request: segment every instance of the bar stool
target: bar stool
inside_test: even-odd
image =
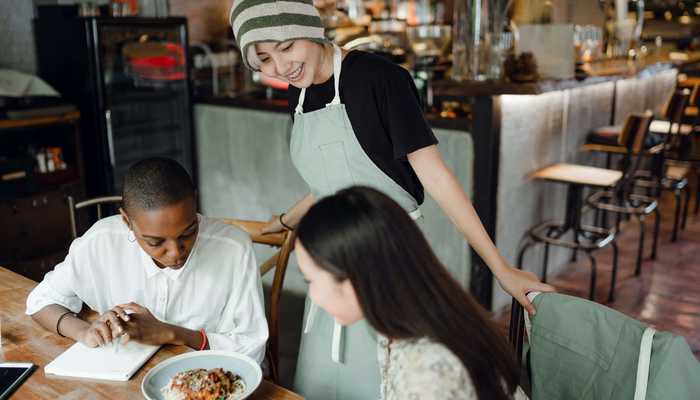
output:
[[[692,126],[685,124],[668,122],[665,126],[667,130],[664,134],[663,150],[652,155],[652,166],[650,171],[638,171],[635,177],[635,186],[646,189],[648,194],[652,194],[658,198],[664,190],[673,192],[675,200],[674,223],[671,238],[672,243],[677,241],[678,232],[686,227],[688,209],[690,200],[690,194],[687,177],[690,171],[691,165],[687,161],[687,153],[684,147],[685,140],[693,130]],[[686,106],[690,97],[690,92],[687,88],[674,93],[671,103],[673,103],[673,113],[671,121],[682,121]],[[681,208],[683,208],[683,218],[681,222]],[[684,193],[685,201],[682,200]]]
[[[629,188],[642,155],[638,151],[635,163],[629,162],[624,174],[620,171],[563,163],[549,166],[532,174],[534,178],[568,185],[566,213],[564,222],[546,221],[535,226],[526,232],[524,244],[519,251],[516,267],[521,268],[525,252],[535,244],[544,243],[545,247],[541,279],[546,283],[549,246],[553,245],[573,249],[574,254],[578,251],[584,251],[591,262],[591,277],[589,293],[589,299],[594,300],[597,273],[596,262],[592,252],[610,244],[613,249],[613,263],[612,278],[608,301],[613,301],[618,262],[618,249],[615,241],[616,229],[594,226],[586,226],[581,223],[582,201],[582,192],[584,187],[594,187],[606,189]],[[623,129],[624,142],[632,149],[633,144],[642,143],[648,133],[648,128],[651,121],[651,113],[642,115],[634,114],[628,117]],[[561,237],[569,231],[573,231],[573,240],[565,240]],[[623,177],[627,178],[624,183],[619,183]],[[630,151],[628,157],[632,157],[634,152]]]
[[[685,109],[684,122],[692,126],[693,131],[689,138],[687,145],[691,152],[690,156],[697,179],[696,185],[695,202],[694,215],[698,215],[700,208],[700,111],[699,113],[700,100],[700,79],[696,79],[691,85],[692,89],[688,103],[688,105]]]
[[[538,243],[545,243],[545,249],[543,264],[543,270],[541,278],[544,283],[547,279],[547,268],[550,244],[571,249],[575,252],[580,250],[585,252],[591,263],[591,277],[589,295],[590,300],[594,298],[596,278],[596,261],[591,253],[608,245],[612,244],[614,255],[613,270],[617,270],[617,247],[614,241],[615,237],[615,230],[591,226],[586,226],[581,223],[582,194],[584,186],[606,188],[611,188],[622,176],[622,172],[600,168],[561,163],[547,167],[533,174],[533,178],[567,185],[566,214],[563,222],[553,221],[546,221],[535,226],[526,233],[526,242],[518,254],[517,267],[522,269],[522,260],[527,249]],[[565,240],[561,237],[569,231],[573,231],[573,240]]]
[[[587,198],[586,202],[588,206],[598,211],[616,213],[615,231],[619,232],[620,217],[624,215],[633,216],[638,219],[640,226],[640,234],[636,264],[635,275],[640,275],[642,261],[646,227],[644,223],[645,216],[655,213],[655,222],[651,258],[655,260],[660,224],[660,215],[656,198],[641,195],[634,192],[636,175],[644,156],[643,147],[649,132],[649,127],[653,114],[649,111],[644,114],[634,114],[629,117],[621,136],[622,141],[628,150],[622,161],[624,174],[611,190],[597,191]],[[613,276],[609,301],[614,301],[614,287],[616,270],[613,270]]]
[[[688,98],[690,92],[687,88],[673,93],[667,102],[662,113],[662,119],[656,119],[652,121],[649,129],[653,136],[656,140],[647,139],[647,143],[645,143],[645,148],[651,148],[659,144],[664,141],[663,136],[670,132],[679,130],[683,134],[691,134],[693,127],[687,124],[683,124],[683,118]],[[627,151],[618,139],[622,131],[622,126],[604,126],[593,131],[588,135],[587,142],[583,147],[583,151],[607,153],[606,168],[610,168],[611,156],[615,154],[623,154]]]
[[[670,135],[686,136],[693,132],[694,126],[682,123],[686,106],[690,97],[690,92],[687,88],[673,93],[664,110],[663,115],[668,120],[653,120],[648,130],[662,140],[659,144],[657,140],[646,140],[644,144],[646,155],[653,159],[653,172],[639,172],[639,186],[645,188],[649,195],[653,192],[656,196],[660,195],[662,189],[673,192],[675,197],[675,217],[671,240],[676,242],[679,229],[684,229],[687,219],[687,210],[690,194],[688,190],[687,176],[689,172],[689,167],[683,163],[666,168],[665,159],[675,157],[670,151],[673,137]],[[628,151],[620,140],[620,127],[602,127],[589,135],[589,142],[583,146],[583,151],[606,153],[606,168],[610,168],[612,156],[616,154],[624,154]],[[679,225],[683,191],[685,191],[685,206],[683,222]],[[607,220],[602,223],[607,226]]]

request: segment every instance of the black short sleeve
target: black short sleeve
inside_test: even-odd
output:
[[[399,159],[404,157],[412,152],[437,143],[435,136],[425,120],[415,84],[409,72],[398,66],[388,71],[375,86],[377,99],[381,99],[378,103],[380,107],[383,123],[392,143],[394,158]]]

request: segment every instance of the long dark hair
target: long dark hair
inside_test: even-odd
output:
[[[297,237],[315,262],[340,281],[349,279],[354,288],[366,319],[376,331],[390,338],[401,339],[428,338],[445,346],[460,359],[470,376],[480,399],[511,399],[518,384],[519,374],[516,359],[503,335],[489,319],[485,311],[451,276],[435,255],[417,225],[399,205],[382,193],[366,187],[351,187],[319,201],[305,215],[298,226]]]

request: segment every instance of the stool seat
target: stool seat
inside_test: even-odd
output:
[[[602,144],[588,143],[583,145],[582,150],[589,152],[596,152],[611,153],[623,155],[627,153],[626,147],[618,145],[608,145]],[[660,144],[648,149],[645,153],[646,156],[654,155],[660,153],[663,149],[663,143]]]
[[[621,132],[624,126],[620,125],[612,125],[610,126],[604,126],[596,129],[592,131],[592,133],[598,136],[606,136],[608,137],[613,136],[616,138]]]
[[[651,124],[649,129],[651,133],[662,134],[667,134],[669,131],[669,127],[671,127],[671,123],[669,121],[659,120],[654,120]],[[680,135],[686,135],[691,134],[693,130],[692,126],[686,124],[682,124],[680,128]],[[678,124],[674,123],[671,132],[674,133],[678,133]]]
[[[687,107],[685,110],[685,116],[690,117],[697,117],[700,115],[698,107],[692,106],[691,107]]]
[[[668,178],[679,181],[685,179],[688,175],[690,171],[690,166],[686,165],[670,165],[667,169],[665,174]]]
[[[612,141],[617,142],[617,138],[622,130],[622,125],[616,125],[612,126],[604,126],[594,130],[588,139],[593,143],[607,144]],[[670,122],[665,120],[653,120],[649,128],[650,132],[658,134],[665,134],[669,132]],[[683,124],[681,126],[681,134],[686,135],[690,134],[693,129],[691,125]],[[689,107],[685,109],[687,114],[689,110],[695,109],[692,111],[697,117],[697,107]],[[677,132],[678,128],[678,124],[674,123],[672,132]],[[599,139],[602,142],[598,142]]]
[[[546,180],[556,182],[601,187],[612,187],[620,180],[623,174],[619,171],[573,164],[559,163],[542,169],[532,174],[531,178]]]

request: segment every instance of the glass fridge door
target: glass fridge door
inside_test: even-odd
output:
[[[139,22],[98,22],[97,29],[98,50],[103,93],[102,98],[109,161],[111,165],[114,193],[120,193],[123,176],[130,165],[144,158],[158,156],[176,159],[193,175],[191,106],[189,92],[186,46],[186,25],[184,21],[168,23],[165,19],[160,21],[146,20]]]

